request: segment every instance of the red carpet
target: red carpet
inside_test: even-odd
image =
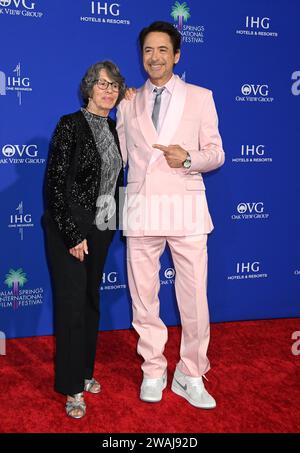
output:
[[[87,415],[83,420],[73,420],[64,415],[64,397],[53,391],[53,360],[54,342],[53,337],[41,337],[11,340],[7,341],[7,356],[1,356],[0,401],[1,412],[0,433],[19,433],[42,432],[56,433],[87,432],[96,433],[139,432],[166,433],[237,432],[300,432],[300,355],[295,356],[291,353],[292,333],[300,330],[300,319],[275,320],[212,324],[211,344],[209,353],[212,369],[207,375],[209,382],[205,384],[217,401],[217,408],[209,411],[194,408],[181,398],[171,392],[170,385],[178,354],[180,329],[175,327],[169,328],[169,338],[166,353],[169,363],[168,387],[165,391],[162,402],[154,404],[140,402],[138,395],[141,378],[140,361],[136,354],[136,334],[132,331],[100,332],[95,376],[101,381],[103,391],[98,395],[86,395]]]

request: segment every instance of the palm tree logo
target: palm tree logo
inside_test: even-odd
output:
[[[18,301],[17,299],[19,295],[19,287],[23,287],[23,286],[27,281],[26,274],[21,267],[18,270],[10,269],[8,274],[6,276],[4,283],[8,285],[9,288],[13,288],[13,292],[14,300],[13,308],[16,309],[18,306]]]
[[[190,8],[188,7],[186,2],[181,3],[181,5],[177,0],[172,7],[171,17],[172,16],[176,21],[178,18],[178,28],[181,32],[183,25],[183,21],[187,21],[191,16],[189,10],[190,12]]]

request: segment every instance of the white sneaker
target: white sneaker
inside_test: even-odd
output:
[[[176,368],[173,379],[171,388],[173,392],[180,396],[184,398],[192,405],[199,408],[207,409],[211,409],[216,407],[216,402],[212,396],[208,393],[204,386],[203,382],[202,377],[191,377],[186,375]]]
[[[140,395],[140,399],[147,402],[157,402],[161,401],[162,397],[162,391],[166,388],[167,382],[167,372],[166,370],[161,378],[143,378],[143,381],[141,386]]]

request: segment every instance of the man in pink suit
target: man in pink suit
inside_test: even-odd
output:
[[[144,86],[137,91],[133,101],[123,101],[118,108],[117,126],[124,163],[129,165],[127,193],[123,228],[127,239],[128,280],[133,304],[133,326],[139,335],[138,352],[144,359],[142,366],[143,374],[140,397],[145,402],[159,402],[167,382],[167,362],[163,352],[167,339],[167,329],[159,315],[159,261],[167,242],[170,248],[176,272],[175,287],[182,327],[180,358],[173,377],[172,390],[197,407],[208,409],[217,406],[215,401],[205,388],[202,377],[210,368],[207,353],[209,341],[209,317],[206,292],[207,278],[207,235],[214,229],[208,209],[202,173],[216,169],[224,163],[224,153],[218,127],[218,120],[211,90],[185,83],[173,73],[173,67],[179,61],[181,36],[171,23],[156,22],[142,30],[139,37],[144,68],[149,77]]]

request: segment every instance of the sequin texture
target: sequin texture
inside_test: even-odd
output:
[[[99,194],[101,175],[101,159],[91,130],[82,112],[79,111],[61,118],[55,130],[51,143],[49,160],[46,178],[46,196],[48,209],[68,248],[73,247],[85,239],[84,235],[78,224],[72,216],[71,205],[74,204],[95,215],[97,198]],[[114,121],[109,118],[108,123],[118,146],[118,144]],[[123,174],[121,169],[117,182],[117,188],[123,184]],[[78,158],[76,168],[76,173],[72,179],[72,173],[74,165],[74,158],[77,154]]]
[[[97,210],[95,223],[100,225],[106,222],[114,214],[115,204],[113,198],[115,191],[118,175],[122,167],[122,159],[113,135],[110,130],[108,124],[108,118],[93,114],[85,109],[81,109],[82,112],[87,120],[92,131],[101,160],[101,179],[99,192],[99,196],[97,202]]]

